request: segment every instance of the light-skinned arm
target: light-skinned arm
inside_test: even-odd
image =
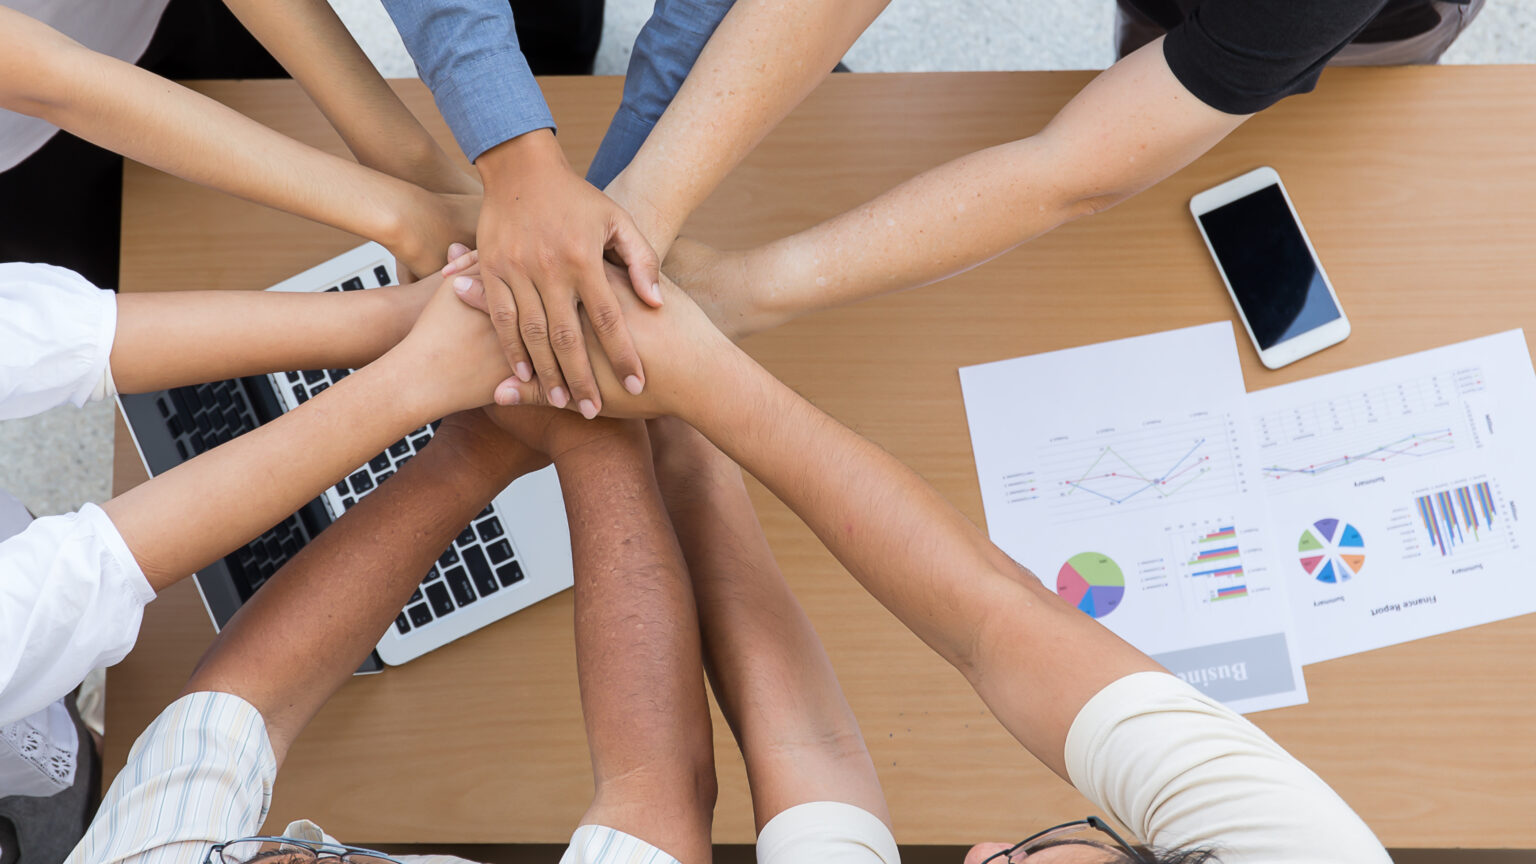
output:
[[[1065,602],[995,546],[968,519],[901,462],[806,402],[741,351],[679,290],[666,281],[667,311],[644,309],[631,299],[628,313],[641,350],[665,351],[665,360],[654,364],[651,386],[639,397],[626,395],[600,357],[593,359],[614,416],[673,415],[693,426],[794,510],[861,584],[929,646],[960,670],[1006,728],[1042,762],[1065,778],[1064,748],[1067,732],[1082,706],[1105,686],[1134,672],[1160,670],[1158,664]],[[539,388],[522,384],[497,396],[529,406],[540,402]],[[1086,668],[1069,660],[1088,653],[1098,662]]]
[[[823,645],[780,571],[748,497],[739,467],[690,427],[673,417],[652,421],[651,428],[672,427],[652,438],[660,487],[691,574],[712,688],[744,756],[758,832],[780,812],[801,804],[826,800],[854,805],[890,824],[889,812],[871,757]]]
[[[717,255],[695,244],[679,244],[667,271],[688,288],[720,299],[720,306],[735,306],[738,297],[749,300],[731,325],[737,337],[774,326],[806,312],[931,283],[975,267],[1058,225],[1105,209],[1157,183],[1203,154],[1247,119],[1212,109],[1187,91],[1168,68],[1160,38],[1099,74],[1036,135],[970,154],[919,175],[867,203],[798,234],[756,248]]]
[[[472,242],[479,201],[473,196],[441,195],[296,142],[208,98],[120,60],[94,52],[40,22],[0,6],[0,107],[43,119],[93,143],[175,176],[381,242],[415,273],[430,273],[443,265],[443,250],[454,241]]]
[[[192,675],[184,692],[215,691],[236,694],[260,711],[279,766],[295,738],[324,703],[347,680],[384,633],[442,550],[485,505],[514,479],[548,462],[493,425],[480,411],[449,416],[426,448],[296,555],[243,606],[219,634]]]
[[[437,193],[480,194],[480,184],[453,161],[389,87],[326,0],[225,0],[225,5],[299,83],[343,139],[360,164]]]
[[[413,284],[359,291],[318,293],[246,291],[133,292],[116,295],[117,320],[110,361],[114,383],[119,392],[138,393],[267,372],[306,369],[353,368],[372,362],[400,341],[410,330],[428,299],[441,284],[443,278],[435,274]]]
[[[102,505],[151,585],[157,591],[236,548],[291,513],[406,432],[455,411],[478,406],[507,372],[484,316],[461,303],[448,289],[440,289],[429,301],[408,335],[380,358],[289,413],[170,470]],[[479,364],[464,364],[457,355],[478,348],[488,358]],[[337,436],[334,429],[345,427],[350,434]]]

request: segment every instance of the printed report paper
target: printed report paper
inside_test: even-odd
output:
[[[1231,325],[1220,323],[964,368],[960,375],[990,537],[995,543],[1068,601],[1209,695],[1240,711],[1256,711],[1306,702],[1288,598],[1268,531],[1268,519],[1244,412],[1245,390]]]

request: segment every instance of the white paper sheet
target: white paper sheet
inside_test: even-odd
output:
[[[1520,505],[1536,505],[1536,378],[1522,331],[1513,331],[1252,393],[1249,400],[1262,487],[1271,507],[1277,551],[1282,551],[1304,664],[1536,611],[1530,519],[1520,520]]]
[[[1268,520],[1244,413],[1245,394],[1232,327],[1220,323],[960,369],[960,377],[991,540],[1069,601],[1200,689],[1242,712],[1303,703],[1306,699],[1284,582],[1267,533]]]

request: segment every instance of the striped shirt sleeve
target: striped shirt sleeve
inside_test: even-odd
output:
[[[252,705],[229,693],[200,692],[182,697],[167,708],[135,742],[126,764],[109,789],[92,824],[65,864],[202,864],[212,844],[258,833],[269,809],[277,765],[262,717]]]

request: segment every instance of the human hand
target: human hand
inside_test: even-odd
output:
[[[538,378],[547,400],[558,408],[573,402],[589,419],[601,410],[603,396],[593,377],[586,339],[595,339],[630,394],[643,390],[645,374],[616,291],[639,296],[652,307],[662,304],[657,258],[628,213],[573,172],[549,130],[536,130],[492,148],[476,160],[487,190],[477,227],[485,301],[509,363],[523,383]],[[627,267],[629,279],[619,287],[604,276],[604,253],[611,253]],[[584,334],[581,311],[592,324]],[[445,275],[457,275],[451,266]]]
[[[559,459],[574,450],[619,434],[622,421],[610,419],[587,421],[572,411],[528,405],[510,406],[491,405],[484,408],[483,413],[502,433],[516,439],[522,445],[553,461]]]
[[[485,410],[470,409],[445,416],[433,437],[431,447],[437,449],[450,448],[456,457],[472,463],[481,471],[511,478],[540,469],[550,463],[550,458],[492,420]],[[575,425],[584,425],[574,415],[549,409],[496,409],[505,411],[523,410],[534,413],[546,411],[569,418]]]
[[[452,246],[474,246],[482,199],[478,194],[431,193],[418,189],[417,202],[399,217],[401,223],[394,233],[398,240],[386,245],[395,258],[398,281],[404,283],[427,277],[444,266],[444,261],[458,257],[451,253],[446,260],[441,251]]]
[[[726,375],[731,358],[743,356],[691,300],[665,277],[660,284],[668,305],[664,311],[644,306],[627,287],[628,275],[612,264],[605,266],[604,273],[634,336],[636,347],[652,356],[648,385],[641,394],[630,393],[621,383],[615,370],[600,351],[590,355],[595,384],[603,395],[602,414],[612,417],[644,418],[679,413],[706,392],[718,376]],[[526,382],[513,378],[496,387],[496,403],[503,405],[542,406],[551,404],[538,381]],[[465,303],[476,309],[488,309],[482,282],[472,277],[454,278],[454,289]],[[588,337],[592,336],[590,319],[584,319]]]
[[[487,404],[491,393],[510,373],[494,329],[485,315],[460,301],[451,285],[443,279],[427,300],[409,333],[378,362],[389,367],[388,373],[399,383],[400,398],[421,401],[432,418]]]

